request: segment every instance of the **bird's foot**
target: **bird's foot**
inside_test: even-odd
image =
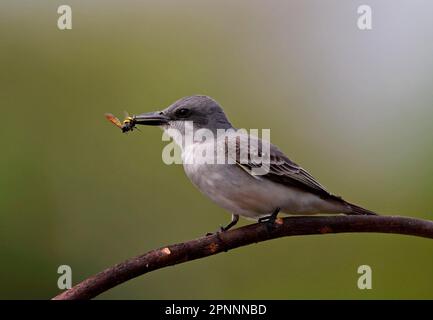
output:
[[[226,226],[220,226],[220,227],[216,232],[212,233],[207,233],[206,236],[212,235],[224,232],[228,230],[234,226],[236,225],[239,220],[239,215],[235,214],[232,214],[232,219],[230,223]]]
[[[206,233],[206,236],[209,236],[218,234],[226,231],[226,229],[222,226],[220,226],[218,230],[214,232],[210,232]]]
[[[271,215],[268,216],[262,217],[258,219],[258,222],[261,223],[269,223],[273,224],[276,219],[277,218]]]
[[[268,231],[271,231],[274,226],[274,223],[280,210],[280,208],[278,208],[274,210],[271,215],[259,218],[258,221],[260,223],[266,223],[266,228],[267,226]]]

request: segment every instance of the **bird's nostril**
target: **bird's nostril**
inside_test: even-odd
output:
[[[164,114],[161,110],[161,112],[159,112],[159,115],[163,115]]]

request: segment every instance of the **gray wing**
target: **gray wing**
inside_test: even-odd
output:
[[[264,156],[270,160],[268,171],[265,175],[254,176],[259,179],[267,179],[284,185],[301,189],[305,191],[314,193],[323,198],[340,198],[331,194],[304,169],[292,161],[286,156],[275,146],[265,141],[270,145],[269,152],[269,157],[266,156],[266,148],[262,148],[262,140],[256,137],[249,135],[250,143],[246,143],[249,151],[248,158],[242,157],[240,149],[241,144],[246,142],[249,136],[244,135],[236,136],[236,164],[243,168],[247,172],[251,174],[253,169],[262,166],[262,163],[258,163],[252,159],[249,155],[253,152],[260,157]],[[258,143],[251,143],[252,139],[256,139]],[[226,139],[226,150],[229,146]]]

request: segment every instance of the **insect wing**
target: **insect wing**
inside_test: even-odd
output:
[[[108,114],[105,114],[106,119],[115,125],[120,128],[122,128],[122,124],[119,119],[112,114],[106,113]]]

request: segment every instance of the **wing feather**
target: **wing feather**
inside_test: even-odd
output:
[[[291,160],[281,151],[275,145],[270,144],[269,153],[269,172],[263,175],[254,177],[268,179],[277,183],[292,187],[296,187],[306,191],[315,193],[323,198],[339,198],[331,194],[304,169]],[[252,169],[262,167],[262,163],[254,160],[254,158],[249,155],[254,154],[262,157],[266,156],[262,147],[263,143],[261,139],[250,135],[238,134],[236,137],[236,157],[235,162],[247,172],[254,176],[252,173]],[[241,159],[241,145],[248,147],[248,159]],[[230,145],[226,136],[226,151]],[[253,141],[254,138],[258,141]]]

